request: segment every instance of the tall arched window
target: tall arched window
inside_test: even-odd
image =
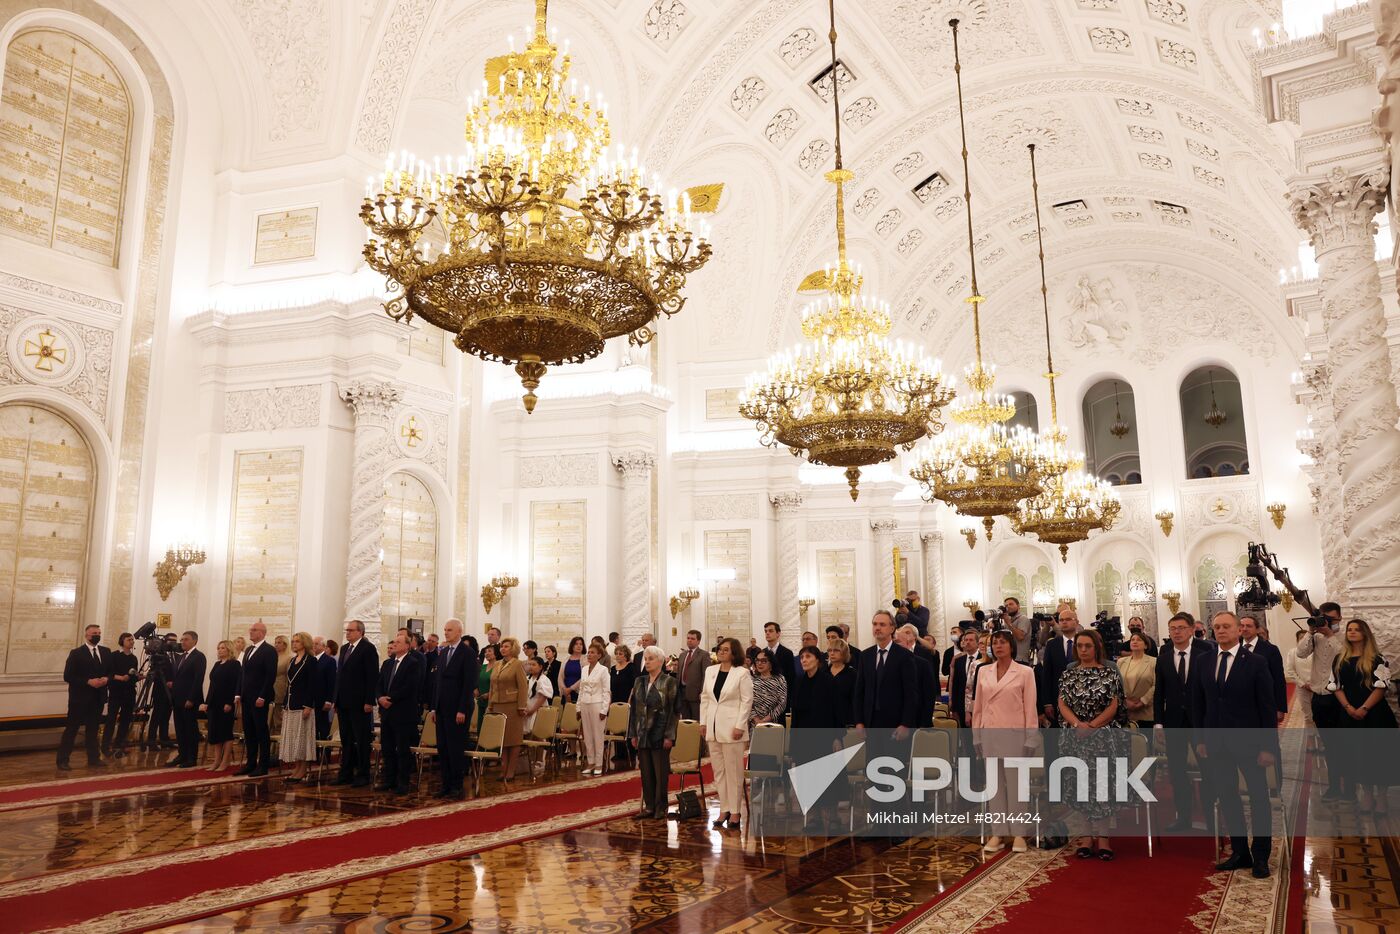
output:
[[[80,640],[92,511],[96,487],[96,473],[91,449],[77,428],[61,415],[33,404],[0,405],[0,547],[0,651],[4,652],[3,672],[11,675],[61,672],[67,653]]]
[[[994,595],[999,603],[1007,597],[1015,597],[1024,606],[1028,604],[1027,586],[1026,577],[1016,567],[1009,567],[1000,581],[998,594]]]
[[[1016,408],[1015,414],[1009,422],[1009,426],[1022,426],[1034,432],[1039,432],[1038,410],[1035,397],[1027,391],[1013,391],[1009,395]]]
[[[1207,365],[1192,371],[1182,382],[1179,393],[1187,477],[1191,479],[1249,474],[1246,430],[1244,422],[1240,383],[1234,374],[1223,366]]]
[[[1128,615],[1142,617],[1146,633],[1155,639],[1158,635],[1155,575],[1151,566],[1144,560],[1138,559],[1129,570],[1127,591],[1128,603]]]
[[[1052,570],[1046,565],[1041,565],[1033,575],[1031,585],[1032,612],[1047,613],[1054,613],[1057,603],[1057,597],[1055,589],[1055,580]]]
[[[1105,612],[1110,616],[1121,616],[1121,606],[1123,591],[1123,575],[1111,564],[1105,562],[1094,574],[1095,613]]]
[[[405,472],[396,472],[386,478],[383,526],[381,608],[384,631],[389,633],[413,618],[422,619],[424,633],[431,631],[435,623],[435,603],[438,517],[435,504],[429,491],[422,481]]]
[[[1097,382],[1084,394],[1083,411],[1085,428],[1086,468],[1096,476],[1114,485],[1142,483],[1139,442],[1133,391],[1127,383],[1115,378]]]

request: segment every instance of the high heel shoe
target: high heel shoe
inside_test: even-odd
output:
[[[722,829],[727,821],[730,817],[730,813],[726,812],[711,824],[714,829]]]
[[[727,829],[736,830],[740,829],[741,823],[739,818],[735,817],[731,817],[727,823]]]

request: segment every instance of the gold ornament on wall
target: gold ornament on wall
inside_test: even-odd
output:
[[[508,590],[520,584],[517,576],[505,574],[494,576],[491,583],[481,588],[481,597],[484,609],[488,615],[494,607],[503,601]]]
[[[960,534],[966,539],[969,549],[974,549],[976,545],[977,533],[974,527],[968,526],[960,529]]]
[[[1180,592],[1174,590],[1162,591],[1162,597],[1166,601],[1169,611],[1173,614],[1180,612],[1181,596]]]
[[[1169,510],[1159,510],[1154,516],[1160,524],[1164,536],[1170,537],[1173,529],[1174,513]]]
[[[673,619],[690,606],[700,595],[699,590],[689,586],[670,598],[669,604],[671,615]]]
[[[1275,502],[1267,505],[1266,509],[1270,515],[1277,529],[1281,530],[1285,522],[1286,504],[1279,502]]]
[[[800,616],[805,618],[810,607],[816,604],[816,600],[813,598],[799,598],[798,603]]]
[[[155,567],[154,576],[162,601],[167,600],[175,587],[186,576],[188,569],[192,566],[204,563],[207,558],[205,552],[185,543],[168,549],[164,557]]]

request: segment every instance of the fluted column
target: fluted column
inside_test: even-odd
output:
[[[622,476],[623,488],[623,600],[620,632],[623,644],[635,645],[645,632],[654,635],[650,609],[651,587],[651,476],[656,463],[653,453],[640,450],[631,450],[615,454],[612,463]]]
[[[392,410],[401,398],[401,389],[386,382],[361,379],[342,390],[341,397],[354,411],[353,467],[350,510],[350,529],[345,606],[346,619],[358,619],[364,622],[366,637],[382,647],[381,608],[384,486],[392,449]]]
[[[1341,516],[1323,517],[1323,522],[1340,522],[1346,540],[1344,562],[1349,578],[1345,601],[1386,628],[1385,639],[1390,642],[1398,635],[1393,628],[1400,620],[1400,470],[1400,408],[1389,380],[1390,360],[1384,336],[1385,316],[1374,253],[1375,215],[1384,207],[1389,178],[1388,167],[1350,175],[1338,167],[1324,178],[1298,181],[1288,192],[1295,222],[1309,234],[1317,255],[1326,340],[1335,451],[1341,479]]]
[[[944,539],[942,531],[924,532],[921,537],[924,547],[924,576],[926,592],[921,595],[923,604],[930,610],[929,631],[940,638],[945,629],[944,585],[943,576],[944,548]]]
[[[870,526],[875,535],[877,565],[881,587],[876,604],[876,609],[889,609],[890,602],[895,596],[895,575],[892,557],[893,547],[893,535],[898,526],[897,519],[885,517],[872,520]]]
[[[780,624],[782,642],[795,649],[800,646],[801,628],[800,608],[798,604],[801,556],[797,529],[798,517],[803,501],[802,493],[791,491],[771,495],[770,501],[776,511],[777,521],[777,577],[778,605],[777,620]]]

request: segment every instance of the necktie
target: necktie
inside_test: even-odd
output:
[[[1071,654],[1072,648],[1070,639],[1066,637],[1063,641],[1064,645],[1064,654],[1067,661],[1071,658]]]
[[[887,649],[881,648],[878,653],[877,666],[877,676],[882,674],[883,666],[885,662]]]
[[[1179,650],[1179,658],[1177,668],[1177,672],[1180,680],[1184,685],[1186,678],[1186,654],[1184,650]]]
[[[1230,658],[1230,652],[1222,652],[1217,673],[1216,682],[1218,688],[1223,686],[1226,679],[1228,667],[1228,662]]]
[[[450,662],[453,651],[454,646],[450,645],[446,647],[445,652],[439,666],[445,668]]]
[[[94,660],[100,665],[101,661],[100,654],[96,646],[91,646],[91,653]]]
[[[694,650],[688,650],[682,663],[681,670],[681,676],[680,680],[682,685],[685,685],[689,659],[693,651]]]
[[[388,681],[386,687],[392,687],[392,682],[396,673],[399,659],[395,658],[393,661]]]

